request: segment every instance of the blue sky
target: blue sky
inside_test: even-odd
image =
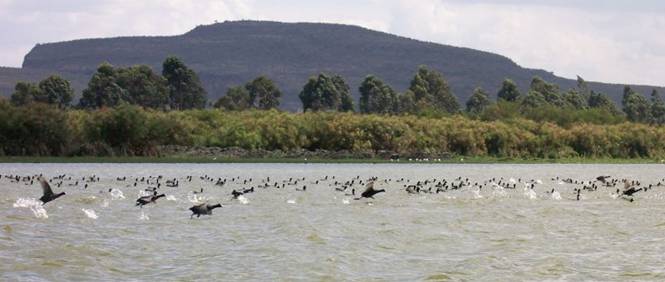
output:
[[[95,0],[0,0],[0,56],[0,66],[20,66],[24,55],[37,43],[51,42],[81,38],[136,35],[171,35],[184,33],[199,24],[207,24],[217,21],[247,19],[299,22],[303,21],[353,24],[417,39],[478,49],[505,55],[525,67],[546,69],[562,76],[573,78],[578,74],[588,80],[622,83],[665,85],[665,1],[649,0],[561,0],[557,1],[533,0],[528,1],[510,0],[363,0],[319,1],[281,0]]]

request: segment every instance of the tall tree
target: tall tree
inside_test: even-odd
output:
[[[40,90],[35,84],[27,82],[18,82],[15,86],[15,92],[11,95],[10,100],[12,105],[17,106],[24,106],[29,104],[33,102],[36,96],[40,96],[39,95]]]
[[[246,88],[243,86],[236,86],[228,89],[226,95],[218,99],[214,106],[216,108],[220,108],[233,111],[237,111],[246,110],[252,107],[250,95]]]
[[[207,94],[202,86],[198,76],[194,71],[189,68],[177,57],[167,57],[163,64],[163,68],[162,75],[167,79],[170,97],[171,108],[179,110],[199,108],[204,108],[206,104]]]
[[[455,96],[453,95],[447,82],[441,73],[431,70],[424,66],[421,66],[418,70],[411,82],[409,90],[413,92],[417,103],[426,107],[431,107],[432,109],[451,113],[459,112],[460,107]]]
[[[652,122],[656,124],[665,124],[665,103],[660,95],[656,89],[653,89],[651,95],[651,114]]]
[[[121,86],[117,84],[117,72],[111,64],[103,63],[98,68],[91,78],[86,89],[83,90],[82,97],[79,102],[81,107],[86,108],[114,107],[122,101],[127,101],[127,93]]]
[[[281,98],[281,92],[278,88],[273,81],[264,76],[261,76],[248,83],[247,83],[245,87],[249,94],[250,100],[250,104],[259,109],[264,110],[272,109],[278,107],[280,103],[279,99]]]
[[[127,68],[117,69],[117,75],[116,80],[118,85],[126,92],[129,103],[151,108],[166,108],[169,104],[169,94],[165,79],[161,76],[155,73],[149,66],[143,65],[138,65]]]
[[[570,106],[575,109],[586,109],[588,106],[587,98],[586,100],[583,95],[582,95],[576,89],[572,89],[566,93],[562,97],[566,104]]]
[[[637,122],[648,122],[651,118],[651,108],[647,99],[643,95],[632,90],[629,86],[625,86],[624,91],[622,103],[623,103],[623,110],[626,115],[630,121]]]
[[[52,75],[45,79],[40,82],[38,86],[40,91],[40,97],[35,99],[36,100],[50,104],[54,104],[61,108],[69,107],[74,95],[74,91],[71,86],[69,81],[62,78],[56,75]]]
[[[497,96],[499,100],[502,100],[510,102],[514,102],[518,100],[520,98],[521,94],[515,82],[509,79],[505,79],[502,84],[502,88],[498,91]]]
[[[591,90],[587,83],[582,77],[578,76],[577,77],[577,84],[576,89],[579,94],[586,99],[588,99],[591,93]]]
[[[476,115],[482,113],[487,107],[491,105],[491,102],[486,92],[482,88],[478,87],[474,91],[466,103],[466,109],[468,113]]]
[[[545,81],[541,78],[536,76],[532,80],[530,87],[530,92],[536,92],[540,93],[547,103],[558,107],[562,107],[566,105],[565,101],[559,93],[559,87],[556,85]]]
[[[544,95],[537,91],[532,90],[531,89],[523,99],[522,98],[520,103],[521,107],[528,108],[535,108],[547,105],[548,103],[544,96]]]
[[[615,103],[606,95],[601,93],[597,93],[591,90],[588,100],[588,106],[591,108],[600,109],[604,109],[608,111],[613,114],[617,114],[620,112],[617,108]]]
[[[397,113],[403,114],[408,113],[413,114],[417,112],[417,107],[416,103],[415,94],[411,91],[407,90],[405,93],[398,95],[397,101],[397,107],[395,111]]]
[[[304,111],[319,111],[323,110],[344,111],[353,111],[353,102],[350,93],[350,88],[339,75],[329,75],[322,73],[317,76],[310,77],[308,81],[304,86],[299,96],[302,103]]]
[[[359,88],[360,95],[359,110],[362,113],[374,113],[385,114],[394,113],[396,108],[397,98],[395,91],[381,80],[374,76],[367,76],[361,84]]]

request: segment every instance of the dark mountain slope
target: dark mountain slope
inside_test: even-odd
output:
[[[399,91],[404,91],[408,86],[411,78],[419,65],[427,65],[444,73],[462,104],[476,86],[482,86],[493,94],[505,77],[513,78],[523,89],[527,87],[532,77],[536,75],[558,84],[564,89],[574,87],[575,81],[557,77],[545,71],[522,68],[506,57],[486,52],[419,41],[353,26],[331,24],[240,21],[201,26],[183,35],[168,37],[130,37],[99,39],[89,39],[38,45],[24,58],[23,71],[55,72],[75,81],[74,85],[85,85],[89,76],[101,62],[106,61],[119,66],[147,64],[160,71],[163,59],[169,55],[177,55],[198,72],[212,100],[222,96],[228,87],[243,83],[260,75],[266,75],[275,80],[285,94],[282,103],[285,108],[293,110],[301,108],[297,95],[309,76],[321,71],[342,74],[355,92],[361,80],[368,74],[376,74]],[[592,88],[611,95],[616,101],[620,96],[623,86],[593,83]],[[637,87],[643,93],[650,91],[651,87]],[[0,76],[1,82],[7,84],[7,76]]]

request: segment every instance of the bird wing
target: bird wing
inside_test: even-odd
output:
[[[51,188],[48,182],[42,177],[41,179],[40,177],[40,183],[43,190],[43,194],[46,195],[53,195],[52,189]]]
[[[368,182],[366,185],[366,190],[364,191],[370,191],[374,189],[374,181],[370,181],[372,182]]]

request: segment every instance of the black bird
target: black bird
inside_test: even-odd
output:
[[[48,202],[52,201],[66,194],[64,193],[66,192],[57,193],[59,194],[54,194],[48,182],[42,177],[39,179],[43,190],[43,194],[41,198],[39,199],[44,205]]]
[[[140,206],[142,209],[142,206],[147,204],[156,202],[156,200],[162,197],[165,197],[165,194],[159,194],[159,196],[156,192],[152,195],[144,196],[137,199],[136,202],[136,206]]]
[[[636,189],[635,187],[632,187],[628,189],[623,191],[622,194],[623,195],[627,196],[631,196],[636,193],[643,190],[643,188]]]
[[[232,194],[233,198],[236,199],[240,196],[244,194],[241,192],[239,192],[234,189],[231,194]]]
[[[379,193],[384,192],[385,192],[385,189],[375,190],[374,187],[374,182],[370,182],[366,185],[366,189],[365,191],[361,193],[361,197],[360,198],[356,198],[353,200],[358,200],[362,198],[374,198],[373,196]]]
[[[195,215],[196,215],[198,219],[201,215],[212,215],[212,213],[213,209],[222,207],[222,205],[220,204],[213,205],[209,205],[205,203],[193,206],[188,210],[192,211],[192,215],[190,216],[190,220]]]
[[[612,176],[599,176],[595,179],[604,183],[608,180],[607,179],[611,177]]]

